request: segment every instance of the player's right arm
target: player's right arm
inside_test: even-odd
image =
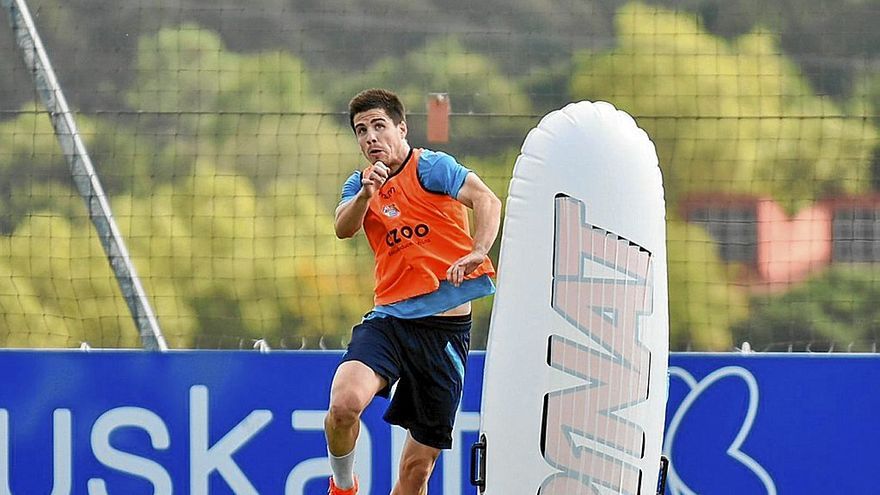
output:
[[[387,179],[390,171],[382,162],[377,162],[361,174],[361,186],[358,192],[350,199],[342,203],[336,208],[335,217],[335,233],[339,239],[352,238],[361,228],[371,199],[378,191]]]
[[[336,236],[340,239],[351,238],[359,231],[362,226],[368,208],[370,197],[365,194],[362,188],[355,197],[339,205],[336,210],[335,217],[335,230]]]

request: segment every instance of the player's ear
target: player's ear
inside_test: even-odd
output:
[[[401,139],[405,139],[408,131],[406,122],[405,120],[401,120],[401,121],[398,125],[398,131],[399,129]]]

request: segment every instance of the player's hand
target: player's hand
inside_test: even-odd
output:
[[[364,191],[368,197],[373,197],[384,184],[387,181],[390,174],[390,168],[386,166],[383,162],[378,161],[366,169],[362,176],[361,183]]]
[[[447,281],[454,285],[455,287],[459,287],[467,275],[471,273],[482,263],[485,258],[485,254],[473,251],[453,262],[447,271]]]

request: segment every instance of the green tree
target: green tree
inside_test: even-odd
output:
[[[5,255],[0,261],[0,270],[9,276],[0,277],[0,347],[69,347],[76,344],[78,335],[72,335],[68,324],[70,320],[47,307],[28,277],[16,274]],[[4,253],[9,252],[8,239],[3,237],[0,241]]]
[[[386,87],[394,91],[401,97],[410,115],[410,137],[415,145],[425,144],[425,129],[414,124],[414,116],[426,111],[427,94],[433,92],[448,93],[453,114],[450,125],[450,138],[457,154],[469,154],[494,155],[509,146],[511,137],[519,142],[533,122],[531,102],[519,84],[503,73],[498,65],[488,56],[470,51],[455,36],[444,36],[432,40],[402,57],[384,57],[362,73],[344,77],[334,76],[335,84],[328,82],[331,89],[330,94],[338,96],[333,102],[334,109],[346,110],[349,99],[359,91],[372,87]]]
[[[715,243],[703,229],[670,217],[667,221],[667,233],[670,335],[670,347],[675,350],[724,351],[732,348],[731,326],[747,317],[748,312],[748,296],[744,289],[729,284],[729,268],[721,260]]]
[[[71,221],[48,210],[31,215],[9,236],[0,237],[0,263],[5,273],[0,294],[3,317],[0,321],[0,344],[5,346],[62,347],[75,346],[82,342],[101,347],[140,347],[140,341],[132,319],[98,241],[85,218]]]
[[[66,162],[48,116],[43,108],[31,103],[22,108],[17,118],[0,124],[0,163],[0,233],[10,233],[28,213],[48,209],[71,217],[86,213],[84,202],[74,190],[70,170]],[[175,174],[186,173],[187,166],[184,157],[174,154],[157,135],[145,132],[137,127],[106,119],[76,115],[77,126],[105,190],[110,195],[121,193],[146,194],[158,184],[172,180]]]
[[[276,181],[259,192],[246,176],[225,173],[200,165],[189,178],[160,188],[152,196],[117,202],[121,226],[149,292],[157,302],[157,313],[163,328],[181,320],[180,328],[167,330],[168,338],[185,347],[238,347],[261,337],[277,345],[299,347],[304,337],[313,348],[322,336],[327,346],[338,347],[347,339],[352,324],[370,307],[371,263],[356,243],[343,243],[335,238],[332,215],[318,200],[314,191],[291,181]],[[195,333],[189,330],[189,318],[196,318]]]
[[[782,55],[775,36],[759,29],[730,41],[709,34],[693,15],[632,3],[620,8],[616,17],[618,32],[616,47],[602,53],[582,52],[575,56],[571,89],[574,99],[606,100],[634,115],[655,142],[663,172],[669,218],[674,218],[681,199],[692,194],[741,194],[771,197],[792,211],[828,195],[864,192],[870,188],[870,157],[878,137],[875,128],[863,118],[846,118],[841,108],[830,99],[817,96],[795,65]],[[731,346],[730,327],[748,314],[745,296],[729,281],[736,266],[726,267],[720,263],[709,238],[671,219],[668,226],[670,302],[673,348],[689,345],[697,349],[725,349]]]
[[[180,129],[213,131],[214,138],[221,139],[235,130],[236,116],[227,114],[261,112],[270,113],[320,111],[320,102],[311,93],[310,83],[301,61],[289,53],[277,51],[245,55],[229,51],[216,33],[193,24],[186,24],[173,28],[163,29],[152,35],[143,37],[139,42],[137,56],[137,78],[126,98],[132,107],[150,112],[164,112],[179,114],[180,120],[176,123]]]
[[[611,51],[601,53],[583,52],[576,56],[571,86],[573,97],[608,101],[635,115],[657,144],[669,202],[674,207],[680,198],[690,193],[740,193],[771,196],[791,210],[825,195],[863,192],[870,187],[870,156],[877,139],[876,130],[862,119],[846,119],[837,105],[829,99],[816,96],[795,65],[781,54],[775,35],[758,30],[729,42],[708,33],[693,16],[630,2],[617,13],[618,43]]]
[[[861,115],[868,122],[872,122],[876,128],[880,123],[880,72],[866,70],[859,73],[855,87],[854,94],[849,103],[850,111],[855,115]],[[880,141],[875,146],[871,164],[872,178],[872,187],[874,191],[880,190]]]
[[[279,178],[294,179],[317,190],[325,203],[331,207],[337,199],[342,174],[357,167],[359,161],[356,144],[348,130],[339,127],[335,120],[324,114],[322,102],[313,95],[309,79],[302,61],[287,53],[276,51],[245,55],[229,52],[216,33],[188,24],[174,29],[164,29],[139,41],[137,62],[137,79],[127,97],[130,106],[155,117],[154,124],[177,137],[176,153],[193,157],[196,161],[227,172],[247,175],[261,188]]]
[[[862,265],[835,265],[824,273],[783,294],[754,295],[751,299],[752,310],[748,319],[737,324],[734,329],[738,340],[749,341],[754,349],[771,349],[781,350],[789,346],[802,349],[811,344],[821,349],[834,345],[838,349],[871,349],[880,339],[880,306],[876,303],[880,295],[880,274],[876,268]]]
[[[851,85],[860,67],[880,53],[880,33],[874,26],[877,20],[876,4],[870,0],[862,0],[828,3],[822,0],[801,0],[794,4],[786,2],[753,2],[749,0],[655,0],[650,2],[697,13],[708,30],[714,34],[731,37],[747,33],[757,25],[769,26],[773,31],[779,33],[780,44],[788,56],[797,61],[804,69],[805,74],[818,89],[821,94],[829,94],[839,98],[847,96],[853,89]]]
[[[159,187],[149,196],[121,195],[112,200],[113,210],[166,339],[172,348],[249,346],[255,339],[267,339],[272,345],[298,348],[304,342],[314,349],[322,337],[327,347],[339,347],[348,339],[351,326],[370,305],[371,259],[362,242],[343,243],[334,237],[332,214],[319,202],[314,191],[289,180],[273,182],[260,193],[248,178],[201,166],[188,177]],[[0,267],[9,275],[0,280],[0,346],[69,347],[85,342],[96,347],[140,347],[139,337],[91,223],[83,216],[72,218],[47,210],[28,215],[10,235],[0,237]]]

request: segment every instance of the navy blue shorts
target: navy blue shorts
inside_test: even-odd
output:
[[[434,316],[414,319],[403,319],[392,317],[377,317],[364,320],[353,328],[352,338],[342,361],[360,361],[388,381],[388,386],[378,393],[385,398],[389,397],[392,385],[397,384],[384,418],[387,422],[407,429],[415,440],[425,445],[440,449],[451,449],[454,419],[460,402],[470,337],[471,315],[446,317]]]

